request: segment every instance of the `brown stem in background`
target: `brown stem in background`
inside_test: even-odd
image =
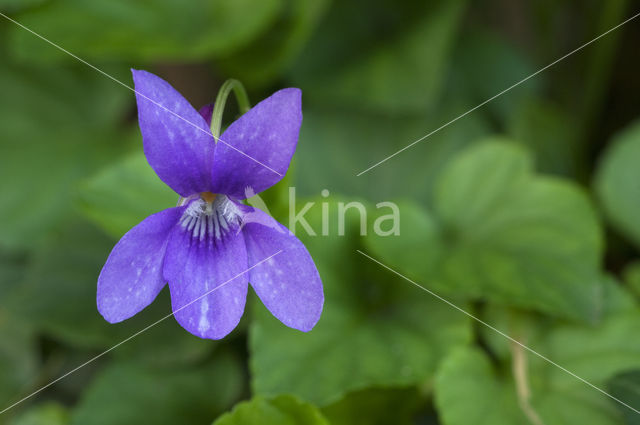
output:
[[[544,425],[544,423],[530,402],[531,392],[528,379],[527,359],[525,350],[523,346],[512,341],[510,345],[512,354],[512,369],[515,382],[518,401],[519,406],[529,421],[534,425]]]

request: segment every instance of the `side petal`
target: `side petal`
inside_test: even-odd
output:
[[[136,93],[140,129],[143,137],[144,152],[149,163],[161,180],[183,197],[196,193],[211,191],[211,171],[214,147],[213,137],[205,120],[169,83],[151,73],[144,71],[132,70]]]
[[[99,275],[97,287],[97,306],[100,313],[108,322],[116,323],[126,319],[136,314],[150,304],[165,285],[165,281],[162,276],[162,265],[168,239],[170,233],[184,211],[184,207],[176,207],[159,212],[148,217],[125,234],[114,247]]]
[[[252,211],[245,215],[243,231],[246,243],[249,267],[273,255],[269,260],[249,270],[249,281],[259,297],[272,314],[287,326],[306,332],[311,330],[318,321],[322,312],[324,300],[322,283],[316,267],[306,248],[288,229],[262,211],[252,208]]]
[[[214,193],[223,193],[239,199],[245,199],[245,188],[250,187],[253,193],[258,193],[274,185],[285,175],[296,147],[302,120],[301,103],[301,91],[296,88],[288,88],[279,91],[259,103],[229,126],[216,145],[213,173]]]
[[[179,324],[191,333],[201,338],[220,339],[230,333],[238,324],[244,311],[248,286],[247,259],[243,236],[237,233],[237,227],[229,229],[226,233],[217,237],[214,232],[205,233],[203,238],[198,237],[199,233],[181,223],[174,228],[169,239],[163,272],[169,284],[174,315]]]

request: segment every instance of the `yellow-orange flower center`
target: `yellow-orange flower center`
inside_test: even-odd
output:
[[[202,199],[208,203],[212,203],[215,199],[217,195],[218,194],[216,194],[209,192],[202,192],[200,195]]]

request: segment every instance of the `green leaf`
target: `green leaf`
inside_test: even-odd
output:
[[[474,296],[525,307],[530,307],[552,314],[585,319],[594,319],[600,276],[599,268],[602,250],[602,236],[595,212],[588,198],[580,188],[567,181],[534,175],[528,153],[514,145],[503,143],[489,142],[464,152],[448,166],[439,179],[434,202],[436,214],[446,228],[453,249],[441,265],[441,275],[446,283]]]
[[[263,86],[272,82],[276,79],[283,70],[289,67],[295,58],[301,51],[328,7],[329,0],[308,1],[304,0],[287,0],[282,4],[280,13],[267,32],[262,36],[256,39],[248,46],[221,60],[218,65],[229,75],[241,80],[247,86]]]
[[[466,26],[456,47],[451,68],[456,89],[467,92],[473,106],[486,101],[534,72],[538,69],[528,56],[514,43],[510,42],[503,36],[480,27]],[[495,99],[484,106],[494,120],[501,122],[508,121],[524,102],[534,96],[544,84],[545,75],[538,75],[535,79],[531,79],[506,95]]]
[[[367,236],[364,240],[365,245],[372,255],[381,257],[386,262],[399,270],[408,271],[413,276],[422,280],[437,279],[434,275],[443,254],[446,250],[443,240],[443,231],[441,226],[429,211],[412,202],[399,202],[398,206],[400,214],[400,236],[379,236],[374,233]]]
[[[611,379],[608,383],[607,387],[612,395],[633,407],[637,408],[640,404],[640,370],[636,369],[620,373]],[[640,418],[637,413],[624,406],[617,404],[618,405],[627,425],[636,425],[640,424]]]
[[[0,248],[0,298],[6,302],[8,302],[15,291],[23,281],[28,263],[28,257],[25,252],[16,251],[12,251]]]
[[[340,2],[334,5],[305,50],[305,54],[300,55],[291,75],[296,85],[305,87],[305,92],[314,99],[333,105],[339,104],[376,110],[416,111],[432,105],[440,91],[452,42],[466,2],[461,0],[401,5],[388,1],[373,4],[369,2]],[[354,22],[353,16],[360,16],[359,22]]]
[[[16,19],[29,28],[36,28],[38,32],[77,55],[86,59],[114,60],[194,60],[222,54],[244,45],[262,32],[276,16],[280,5],[279,0],[239,0],[231,2],[184,2],[177,0],[150,0],[143,2],[132,2],[125,0],[106,0],[87,2],[80,0],[59,0],[49,2],[43,6],[18,15]],[[12,53],[22,59],[40,62],[55,60],[75,60],[17,26],[11,29],[9,40]],[[65,16],[65,26],[60,25],[59,16]]]
[[[480,350],[472,348],[466,348],[455,352],[444,361],[435,379],[435,402],[441,418],[443,425],[457,425],[473,423],[475,425],[499,425],[526,424],[527,420],[517,407],[514,385],[510,381],[504,382],[500,379],[500,375],[493,369],[489,360]]]
[[[578,144],[576,125],[564,110],[552,103],[542,101],[538,99],[531,99],[520,104],[518,109],[510,112],[509,133],[513,139],[528,147],[534,154],[538,170],[545,173],[550,173],[573,177],[578,176],[581,148]]]
[[[91,144],[97,135],[94,131],[99,129],[105,131],[124,117],[126,113],[125,109],[132,98],[131,92],[114,84],[114,82],[95,72],[88,72],[85,65],[79,64],[60,65],[56,72],[52,72],[48,69],[11,63],[8,59],[0,69],[0,86],[4,94],[0,100],[0,108],[3,118],[3,129],[13,136],[6,141],[7,146],[18,146],[26,142],[30,146],[56,143],[65,139],[57,131],[75,130],[81,132],[86,144]],[[123,69],[106,66],[105,71],[111,73],[119,73]],[[45,140],[30,140],[37,134]]]
[[[6,141],[0,145],[0,179],[5,182],[0,188],[0,243],[13,247],[28,248],[36,245],[71,207],[76,182],[122,151],[121,135],[112,129],[113,123],[121,117],[122,105],[129,94],[98,74],[82,72],[73,67],[63,67],[55,73],[14,66],[8,63],[0,69],[0,115],[3,119],[3,133]]]
[[[31,329],[4,309],[0,309],[0,399],[2,403],[0,411],[16,401],[35,384],[38,368],[36,339]]]
[[[3,13],[7,12],[12,13],[36,6],[43,3],[48,0],[0,0],[0,8],[2,8]]]
[[[156,370],[133,364],[113,364],[102,371],[86,391],[72,414],[72,424],[85,425],[153,423],[158,424],[195,423],[205,423],[214,418],[231,405],[239,396],[242,389],[242,376],[240,366],[233,357],[218,352],[213,362],[191,369],[167,370],[163,368]]]
[[[476,299],[485,299],[504,304],[533,309],[553,315],[585,320],[595,320],[600,312],[598,299],[602,280],[599,269],[602,251],[601,231],[592,205],[581,189],[568,181],[535,175],[532,169],[531,158],[525,150],[514,144],[492,141],[476,145],[463,152],[449,163],[436,182],[433,213],[419,212],[417,206],[402,213],[404,229],[396,239],[369,237],[367,242],[371,249],[383,261],[439,292]],[[404,258],[400,253],[413,252]]]
[[[136,152],[116,162],[92,176],[80,188],[80,201],[82,211],[93,221],[115,237],[121,236],[149,215],[175,205],[179,197],[159,179],[147,162],[142,152]]]
[[[57,403],[47,402],[31,408],[15,418],[8,424],[13,425],[69,425],[69,413],[65,407]]]
[[[481,311],[483,318],[498,329],[514,337],[520,335],[528,341],[536,341],[541,339],[547,334],[549,329],[558,326],[559,319],[551,317],[538,315],[506,307],[489,304]],[[611,276],[603,276],[598,307],[601,319],[623,314],[632,314],[638,310],[638,304],[634,298],[621,283]],[[488,347],[490,352],[502,358],[508,358],[511,347],[503,336],[486,327],[480,327],[481,337]]]
[[[627,284],[630,290],[636,297],[640,297],[640,261],[637,260],[627,265],[626,265],[622,273],[624,282]]]
[[[329,423],[322,415],[318,409],[312,405],[301,401],[291,396],[285,395],[282,395],[269,399],[262,397],[254,397],[252,400],[240,403],[230,413],[226,413],[213,423],[216,425],[252,425],[256,424],[273,425],[328,425]]]
[[[413,425],[416,413],[424,402],[415,388],[369,388],[364,390],[351,393],[341,400],[323,408],[322,411],[332,425],[349,425],[353,424],[364,425]]]
[[[603,281],[601,303],[602,317],[613,314],[632,311],[637,308],[637,300],[634,296],[633,288],[629,288],[628,284],[626,285],[620,282],[614,277],[609,275],[605,275]]]
[[[640,331],[640,315],[637,308],[633,311],[611,315],[599,325],[594,327],[572,324],[542,323],[528,322],[533,328],[520,329],[519,339],[525,344],[583,379],[603,389],[608,379],[621,371],[640,366],[640,344],[627,337]],[[480,425],[485,424],[515,425],[526,423],[525,416],[519,405],[513,376],[509,370],[511,361],[510,356],[502,357],[508,363],[498,367],[493,366],[485,355],[476,349],[469,348],[455,353],[445,361],[437,376],[435,385],[436,403],[445,425],[454,425],[472,423]],[[619,410],[609,398],[566,372],[527,351],[523,351],[526,361],[527,381],[520,381],[530,389],[530,407],[539,415],[543,423],[563,424],[608,425],[622,424],[622,416]],[[511,353],[512,348],[496,350],[500,353]],[[511,344],[504,338],[500,338],[505,347]],[[499,328],[505,328],[490,321]]]
[[[329,212],[328,221],[331,236],[308,236],[299,231],[298,235],[309,249],[323,280],[325,295],[324,311],[321,320],[311,332],[304,333],[288,328],[272,317],[268,311],[256,302],[254,306],[254,319],[250,328],[250,347],[253,390],[258,394],[269,396],[289,392],[319,405],[333,403],[349,392],[372,386],[400,386],[429,381],[441,359],[454,347],[469,341],[470,331],[468,318],[381,268],[356,252],[359,246],[355,233],[359,230],[358,213],[348,209],[346,236],[338,236],[337,217],[338,213],[337,200],[322,199]],[[311,227],[320,235],[323,205],[317,202],[305,216]]]
[[[442,104],[436,113],[427,115],[406,115],[394,116],[336,109],[307,108],[295,159],[296,168],[305,172],[296,173],[295,179],[298,196],[317,196],[324,188],[336,193],[378,201],[409,198],[429,202],[435,178],[449,159],[463,148],[488,134],[488,125],[481,115],[473,115],[437,133],[362,175],[357,174],[440,126],[468,106],[467,102],[455,100],[454,103]]]
[[[8,251],[0,248],[0,298],[3,302],[0,306],[0,404],[0,411],[20,398],[21,394],[29,389],[36,379],[38,363],[37,359],[38,349],[33,331],[21,318],[14,315],[9,306],[14,305],[14,298],[25,273],[28,258],[22,253]],[[6,416],[16,413],[17,409],[6,414]]]
[[[640,168],[638,164],[640,160],[640,122],[636,122],[615,137],[604,154],[598,167],[595,182],[595,189],[604,210],[612,226],[624,237],[628,239],[640,249],[640,191]]]

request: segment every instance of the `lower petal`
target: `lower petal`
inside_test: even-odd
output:
[[[137,225],[124,235],[112,250],[98,278],[97,295],[97,306],[99,311],[106,320],[112,323],[120,322],[136,314],[152,302],[165,284],[162,274],[162,264],[168,239],[170,232],[181,216],[184,208],[171,208],[150,216]]]
[[[249,266],[258,265],[249,270],[249,281],[259,297],[272,314],[287,326],[306,332],[311,330],[320,318],[324,301],[322,282],[312,258],[305,247],[288,229],[260,210],[251,208],[249,213],[244,216],[243,233],[245,237]]]
[[[191,333],[201,338],[220,339],[230,333],[238,324],[244,311],[248,284],[246,248],[242,237],[233,226],[223,233],[203,232],[201,238],[199,232],[195,232],[181,223],[175,226],[169,239],[163,272],[169,284],[174,315],[179,324]]]

